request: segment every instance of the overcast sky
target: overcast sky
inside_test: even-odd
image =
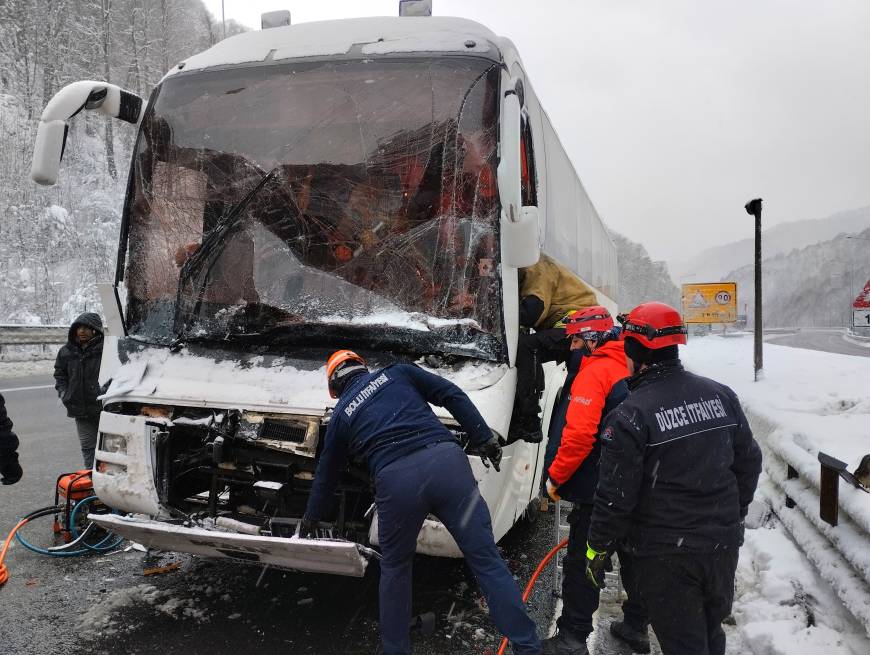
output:
[[[434,0],[434,15],[469,17],[512,39],[518,48],[530,79],[600,214],[610,226],[646,246],[654,259],[681,258],[694,251],[752,235],[753,224],[742,205],[752,197],[763,196],[765,227],[789,220],[823,217],[841,210],[870,205],[870,0],[523,0]],[[294,23],[360,16],[397,15],[398,0],[225,0],[226,17],[258,29],[260,12],[289,8]],[[205,0],[219,21],[222,0]]]

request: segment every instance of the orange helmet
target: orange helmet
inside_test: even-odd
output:
[[[564,320],[566,335],[571,336],[578,335],[585,338],[596,339],[608,332],[614,327],[613,320],[608,310],[602,306],[590,306],[570,313]]]
[[[637,306],[626,316],[620,317],[626,339],[635,339],[646,348],[655,350],[669,346],[687,343],[686,337],[687,331],[680,314],[676,309],[666,304],[658,302],[646,302]]]
[[[327,362],[326,369],[329,392],[332,398],[338,398],[343,387],[342,380],[346,375],[352,371],[366,368],[366,364],[364,359],[353,351],[344,349],[334,352],[329,358]]]

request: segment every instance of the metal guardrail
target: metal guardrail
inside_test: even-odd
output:
[[[11,345],[28,345],[61,344],[66,343],[69,330],[69,326],[15,325],[0,325],[0,347]]]
[[[777,438],[777,429],[759,416],[752,416],[751,422],[761,428],[758,433],[768,437],[759,439],[765,458],[765,469],[774,491],[760,489],[761,493],[781,522],[824,580],[829,584],[849,611],[865,628],[870,636],[870,512],[866,512],[869,496],[856,489],[844,488],[833,502],[837,503],[837,518],[834,526],[829,522],[832,502],[825,469],[818,458],[789,440]]]

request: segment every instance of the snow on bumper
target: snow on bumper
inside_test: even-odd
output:
[[[200,528],[180,526],[143,518],[114,515],[89,515],[89,519],[104,528],[127,538],[161,550],[187,552],[207,557],[225,558],[252,563],[267,564],[281,568],[301,571],[360,577],[364,575],[368,561],[366,554],[372,552],[353,542],[271,537],[213,531]]]

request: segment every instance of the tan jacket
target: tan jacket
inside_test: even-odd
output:
[[[541,316],[535,324],[536,329],[550,329],[570,311],[597,304],[597,299],[593,290],[568,269],[542,253],[538,262],[530,267],[520,270],[520,298],[532,295],[537,297],[545,304]]]

